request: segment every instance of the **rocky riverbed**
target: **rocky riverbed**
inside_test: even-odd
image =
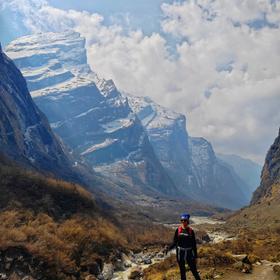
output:
[[[156,249],[146,249],[141,252],[136,254],[132,252],[130,254],[126,255],[123,254],[121,259],[119,261],[119,266],[114,268],[111,264],[105,264],[102,274],[100,278],[101,279],[107,280],[111,279],[116,280],[141,279],[144,270],[151,265],[162,261],[171,254],[175,254],[175,250],[166,255],[164,254],[162,249],[154,250]],[[197,225],[206,224],[220,224],[224,222],[218,220],[212,219],[208,217],[199,217],[194,216],[192,219],[192,227],[195,229]],[[227,233],[223,232],[207,232],[210,238],[209,238],[208,242],[218,242],[227,239],[231,238]],[[165,226],[171,227],[175,229],[178,227],[178,224],[165,224]],[[172,235],[171,238],[172,241]]]

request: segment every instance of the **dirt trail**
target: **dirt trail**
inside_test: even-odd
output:
[[[275,280],[279,279],[273,271],[273,266],[276,264],[273,264],[267,261],[263,261],[263,264],[259,266],[254,266],[253,271],[251,274],[246,274],[237,272],[233,272],[227,273],[221,278],[219,279],[236,280]]]

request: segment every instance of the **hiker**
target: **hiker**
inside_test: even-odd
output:
[[[200,280],[201,279],[197,270],[197,248],[196,243],[195,234],[193,230],[189,225],[190,215],[188,214],[182,214],[180,218],[181,218],[181,225],[176,229],[174,237],[173,244],[169,246],[168,251],[176,247],[176,254],[177,260],[180,270],[181,276],[181,280],[186,280],[186,271],[185,264],[187,263],[192,273],[196,280]]]

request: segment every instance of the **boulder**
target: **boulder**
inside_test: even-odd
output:
[[[151,264],[152,264],[152,259],[149,257],[145,257],[143,260],[144,264],[148,265]]]
[[[133,269],[130,274],[128,278],[129,279],[133,279],[137,280],[141,278],[143,275],[143,270],[142,272],[141,268],[137,267]]]
[[[233,258],[237,261],[241,261],[242,262],[249,257],[248,256],[247,254],[241,254],[239,255],[232,255]]]
[[[112,279],[114,271],[114,268],[112,264],[110,263],[105,263],[103,267],[102,273],[101,273],[103,277],[104,280],[108,280]]]
[[[132,266],[132,262],[130,258],[125,254],[122,254],[121,257],[121,259],[123,263],[124,268],[128,268]],[[132,258],[132,255],[131,256]]]
[[[279,277],[280,277],[280,265],[274,265],[273,270],[275,274]]]
[[[160,259],[164,258],[164,253],[162,252],[160,252],[155,256]]]
[[[0,273],[0,280],[4,280],[8,279],[8,276],[4,273]]]
[[[242,271],[243,267],[243,262],[241,261],[239,261],[233,264],[233,268],[237,270]]]
[[[251,273],[252,271],[252,265],[251,264],[243,263],[243,267],[242,272],[245,273]]]
[[[241,261],[237,261],[237,262],[233,264],[233,266],[235,269],[240,271],[244,273],[250,273],[252,270],[252,265],[247,263],[245,263]]]
[[[125,270],[125,266],[123,261],[121,260],[123,259],[117,259],[114,264],[115,268],[115,271],[123,271]]]

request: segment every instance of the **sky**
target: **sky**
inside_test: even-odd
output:
[[[115,84],[121,91],[140,96],[148,96],[160,104],[187,115],[187,129],[190,135],[203,137],[209,140],[217,153],[235,154],[263,163],[266,152],[277,135],[280,123],[280,0],[189,0],[183,1],[161,0],[94,0],[90,1],[80,0],[0,0],[0,40],[4,45],[21,35],[48,31],[61,32],[67,29],[74,29],[86,38],[87,45],[88,61],[94,71],[101,77],[114,80]]]

